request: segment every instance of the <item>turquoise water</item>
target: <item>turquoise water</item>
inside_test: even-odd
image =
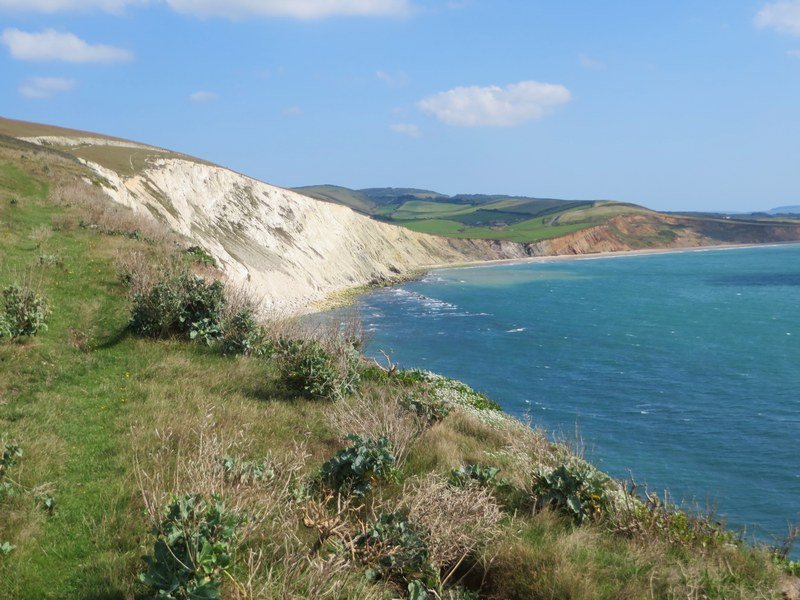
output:
[[[715,506],[729,524],[767,541],[785,536],[788,523],[800,520],[800,245],[439,270],[420,281],[377,291],[361,299],[357,307],[371,336],[368,353],[386,350],[403,368],[420,367],[463,380],[497,400],[507,412],[520,416],[529,410],[534,422],[550,431],[574,433],[576,424],[594,459],[604,470],[624,479],[631,470],[637,481],[657,490],[669,489],[673,497]]]

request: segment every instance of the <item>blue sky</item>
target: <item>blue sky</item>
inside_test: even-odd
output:
[[[670,2],[477,0],[0,0],[0,115],[122,136],[194,154],[280,186],[331,183],[353,187],[412,186],[452,193],[503,193],[565,198],[609,198],[637,202],[658,209],[747,211],[800,202],[800,0],[674,0]]]

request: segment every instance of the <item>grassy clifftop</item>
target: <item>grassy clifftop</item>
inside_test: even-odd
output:
[[[352,337],[338,331],[312,332],[266,317],[252,343],[232,352],[224,342],[240,332],[224,314],[236,300],[232,290],[213,292],[195,283],[192,310],[199,315],[209,298],[221,301],[205,320],[139,335],[131,328],[132,295],[173,306],[174,285],[152,296],[159,279],[193,272],[205,275],[204,285],[220,276],[200,249],[191,250],[183,239],[106,202],[78,161],[49,150],[14,142],[0,147],[0,291],[15,285],[48,302],[47,329],[10,339],[9,315],[0,342],[0,516],[0,598],[148,598],[161,588],[163,598],[476,598],[780,598],[791,566],[774,560],[768,549],[750,547],[709,519],[692,517],[656,500],[629,493],[584,462],[574,450],[499,412],[489,399],[459,383],[428,374],[379,368],[360,359]]]

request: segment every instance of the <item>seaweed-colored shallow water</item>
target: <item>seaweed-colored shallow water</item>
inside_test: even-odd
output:
[[[607,471],[624,479],[630,469],[638,481],[656,489],[668,488],[675,498],[714,504],[730,524],[768,541],[786,534],[788,523],[800,520],[800,245],[794,245],[440,270],[422,280],[375,292],[361,299],[357,305],[371,337],[368,353],[386,350],[404,367],[419,367],[461,379],[496,399],[510,414],[521,415],[529,410],[534,421],[550,431],[572,433],[577,425],[595,460]]]

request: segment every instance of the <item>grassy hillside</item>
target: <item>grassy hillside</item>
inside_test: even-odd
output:
[[[714,213],[658,213],[638,205],[611,201],[573,201],[492,195],[465,195],[447,196],[434,192],[409,188],[378,188],[355,190],[334,186],[309,186],[295,191],[320,199],[346,205],[380,220],[390,222],[419,232],[448,237],[470,239],[502,240],[527,244],[550,240],[599,226],[608,228],[600,237],[615,239],[617,249],[631,249],[719,243],[764,243],[799,239],[799,221],[788,211],[749,215],[730,215]]]
[[[367,214],[372,214],[379,206],[368,196],[360,192],[337,186],[329,185],[313,186],[296,188],[293,190],[316,199],[343,205],[347,206],[359,212]]]
[[[379,219],[391,222],[419,232],[461,238],[505,240],[517,242],[533,242],[556,237],[608,221],[611,217],[627,214],[648,213],[647,209],[633,205],[604,201],[571,201],[490,195],[465,195],[447,196],[435,192],[410,188],[376,188],[356,190],[335,186],[308,186],[294,190],[315,198],[346,205]]]
[[[191,336],[179,328],[144,336],[131,323],[132,305],[158,314],[174,304],[176,273],[203,273],[206,283],[219,276],[200,248],[189,250],[182,239],[103,201],[99,186],[83,181],[84,168],[67,154],[0,139],[0,291],[16,285],[48,303],[47,329],[10,339],[10,317],[5,314],[0,345],[0,599],[153,598],[158,573],[169,572],[178,586],[169,597],[181,598],[192,585],[197,597],[248,598],[778,598],[793,565],[775,560],[767,549],[748,546],[708,518],[690,516],[654,498],[631,493],[592,468],[572,449],[500,413],[489,399],[459,383],[423,373],[381,369],[357,357],[352,338],[335,329],[313,331],[263,315],[265,325],[247,324],[214,312],[191,324]],[[205,283],[195,284],[192,309],[197,314],[212,295]],[[170,557],[191,548],[192,570]],[[242,300],[227,289],[221,314]],[[14,313],[5,291],[0,311]],[[260,331],[244,345],[241,332]],[[239,350],[230,350],[229,336],[237,336]],[[149,570],[143,556],[156,556]]]

